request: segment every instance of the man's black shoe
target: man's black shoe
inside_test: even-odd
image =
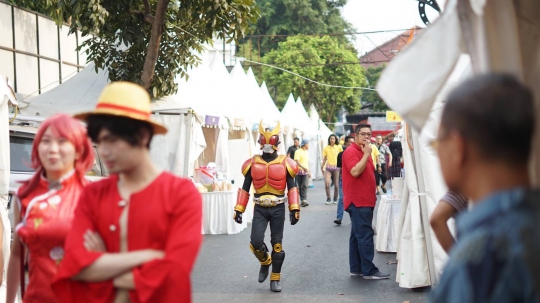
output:
[[[281,286],[280,285],[279,281],[271,281],[270,287],[271,291],[276,292],[281,292],[282,290]]]
[[[341,225],[341,220],[337,219],[333,221],[335,222],[334,223],[338,225]]]
[[[261,283],[262,283],[267,279],[269,272],[270,265],[261,265],[258,281]]]

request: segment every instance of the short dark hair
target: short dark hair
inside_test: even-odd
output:
[[[483,74],[466,81],[454,89],[449,95],[442,115],[441,124],[444,131],[456,131],[484,157],[493,160],[514,161],[522,161],[527,162],[531,151],[531,142],[534,129],[534,105],[533,96],[530,90],[513,76],[505,74]],[[501,138],[505,138],[506,144],[500,144]]]
[[[330,140],[333,136],[335,139],[335,144],[338,144],[339,140],[335,134],[331,134],[328,138],[328,145],[330,145]]]
[[[89,136],[93,142],[97,142],[99,134],[103,129],[107,129],[109,132],[127,142],[132,146],[141,146],[144,132],[149,133],[149,140],[146,146],[149,150],[152,138],[154,133],[153,128],[150,124],[146,122],[125,117],[106,115],[90,115],[87,119],[87,127]]]
[[[299,141],[301,140],[297,137],[296,137],[292,140],[295,141]]]
[[[369,128],[371,131],[371,125],[367,124],[358,124],[355,128],[355,133],[358,134],[362,128]]]
[[[349,139],[353,139],[354,141],[354,137],[352,136],[346,136],[344,140],[345,144]]]

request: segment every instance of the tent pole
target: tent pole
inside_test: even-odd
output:
[[[409,134],[412,138],[413,150],[414,153],[413,158],[414,165],[416,172],[420,204],[422,225],[424,233],[424,237],[426,246],[428,265],[430,276],[431,285],[437,284],[437,280],[436,271],[434,263],[433,248],[432,244],[431,229],[429,222],[429,217],[427,207],[427,203],[426,199],[424,178],[423,171],[421,163],[420,146],[418,139],[419,134],[416,132],[413,133],[412,128],[409,128]]]
[[[191,137],[192,132],[193,112],[189,109],[188,113],[184,114],[183,113],[185,122],[186,142],[188,142],[188,147],[184,157],[183,176],[185,178],[189,178],[190,176],[190,165],[191,165],[190,161],[191,147],[193,143],[192,141],[191,143],[192,138]]]

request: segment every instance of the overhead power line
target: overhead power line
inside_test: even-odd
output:
[[[272,35],[272,34],[250,35],[249,35],[244,38],[251,38],[280,37],[303,36],[343,36],[356,35],[377,34],[382,33],[397,32],[401,32],[406,31],[411,29],[409,28],[407,29],[399,29],[387,30],[375,31],[355,32],[339,33],[317,34],[278,34]]]
[[[211,46],[212,49],[216,51],[234,58],[245,61],[251,63],[259,65],[276,69],[293,75],[305,80],[322,86],[334,88],[353,89],[376,91],[376,89],[369,88],[363,87],[352,87],[336,85],[318,82],[318,81],[308,78],[297,73],[291,71],[284,68],[273,65],[260,62],[254,61],[239,57],[235,56],[236,55],[229,54]],[[197,39],[197,37],[188,31],[178,26],[174,25],[174,27],[191,36]]]

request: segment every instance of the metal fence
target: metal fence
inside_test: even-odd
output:
[[[0,0],[0,74],[8,77],[16,93],[24,95],[40,94],[55,87],[81,70],[86,63],[86,56],[83,51],[79,52],[75,49],[84,41],[80,33],[68,35],[69,29],[67,25],[57,26],[53,20],[41,14],[13,6]]]

